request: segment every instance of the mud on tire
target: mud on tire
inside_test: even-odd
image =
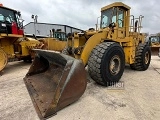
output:
[[[123,49],[118,43],[112,42],[105,42],[96,46],[92,51],[89,58],[88,65],[88,72],[91,78],[96,82],[102,85],[107,86],[119,81],[124,71],[125,63],[125,57]]]

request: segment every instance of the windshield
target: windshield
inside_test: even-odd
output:
[[[13,24],[11,23],[14,22],[18,23],[18,28],[20,24],[19,18],[20,16],[20,13],[19,15],[17,11],[15,11],[8,9],[4,8],[0,8],[0,22],[5,22],[9,24]]]
[[[62,41],[66,41],[67,39],[66,38],[66,34],[61,32],[55,32],[53,37],[58,39]]]
[[[159,38],[156,36],[152,36],[151,38],[150,36],[150,41],[154,43],[155,42],[159,42]]]
[[[105,10],[101,12],[101,26],[99,27],[103,28],[107,27],[112,23],[114,23],[112,22],[116,23],[116,18],[117,20],[116,15],[116,8],[111,8],[106,10]]]
[[[105,10],[101,12],[101,25],[100,26],[101,28],[108,27],[111,22],[112,10],[113,9],[107,9],[109,10]]]
[[[16,21],[16,17],[14,13],[14,11],[8,9],[0,8],[0,21],[4,22],[4,21],[8,23],[13,23],[11,22]]]
[[[101,12],[101,26],[99,27],[103,28],[107,27],[112,23],[117,23],[118,25],[118,27],[123,27],[124,25],[123,24],[124,20],[123,22],[124,16],[124,10],[120,8],[116,7],[112,7],[114,8],[107,9]]]

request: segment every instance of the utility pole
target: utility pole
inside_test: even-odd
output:
[[[32,15],[31,17],[34,21],[34,27],[35,35],[36,37],[36,33],[37,29],[36,31],[36,25],[38,17],[37,15]]]

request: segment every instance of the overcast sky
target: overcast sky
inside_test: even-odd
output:
[[[24,24],[26,24],[30,22],[33,22],[33,19],[31,19],[31,15],[34,14],[34,15],[38,15],[38,22],[48,23],[59,24],[63,24],[68,25],[79,28],[79,29],[83,29],[85,30],[91,27],[95,27],[95,26],[97,19],[100,15],[100,11],[101,7],[105,6],[113,2],[116,2],[117,0],[0,0],[0,4],[1,3],[5,6],[11,8],[21,11],[22,17],[25,21]],[[160,32],[160,1],[158,0],[119,0],[119,1],[124,3],[130,6],[131,8],[131,12],[135,17],[139,17],[139,15],[144,15],[144,17],[142,23],[143,26],[142,31],[150,34],[152,33],[156,33]]]

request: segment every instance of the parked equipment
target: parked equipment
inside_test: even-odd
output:
[[[67,43],[67,38],[66,33],[61,31],[61,29],[57,29],[57,30],[52,29],[51,31],[50,29],[50,37],[46,38],[39,39],[39,41],[43,43],[44,45],[44,49],[48,50],[52,50],[62,52],[65,47],[66,47]]]
[[[9,8],[4,7],[1,3],[0,8],[0,72],[6,66],[8,61],[17,60],[22,60],[26,61],[31,60],[31,55],[30,57],[31,51],[31,49],[36,48],[36,47],[39,43],[40,42],[34,39],[24,37],[23,26],[23,20],[20,19],[21,15],[20,12]]]
[[[93,80],[99,84],[106,86],[111,85],[119,81],[124,71],[125,63],[129,64],[132,69],[142,71],[147,70],[149,66],[151,58],[151,51],[149,46],[144,42],[144,35],[140,32],[143,15],[136,18],[132,15],[130,15],[130,7],[120,2],[116,2],[102,8],[101,9],[101,21],[99,30],[90,29],[82,33],[76,33],[68,35],[67,46],[67,51],[68,56],[66,55],[44,50],[36,50],[37,55],[28,72],[24,79],[25,83],[27,87],[37,112],[40,118],[45,118],[49,117],[54,114],[59,110],[79,99],[79,98],[83,93],[86,87],[86,79],[84,66],[88,65],[88,70],[89,74]]]
[[[53,50],[61,52],[65,47],[67,42],[66,33],[61,31],[60,29],[59,29],[55,31],[52,30],[52,34],[50,37],[38,39],[33,38],[24,36],[23,27],[23,21],[21,18],[20,20],[21,16],[20,12],[9,8],[5,7],[1,4],[0,5],[0,71],[2,71],[5,67],[7,65],[8,61],[23,60],[26,62],[26,61],[30,61],[34,58],[35,54],[32,50],[33,49],[39,48],[40,49]]]
[[[148,42],[151,48],[151,51],[152,55],[157,55],[159,51],[160,47],[160,34],[153,34],[149,36],[149,41]]]

